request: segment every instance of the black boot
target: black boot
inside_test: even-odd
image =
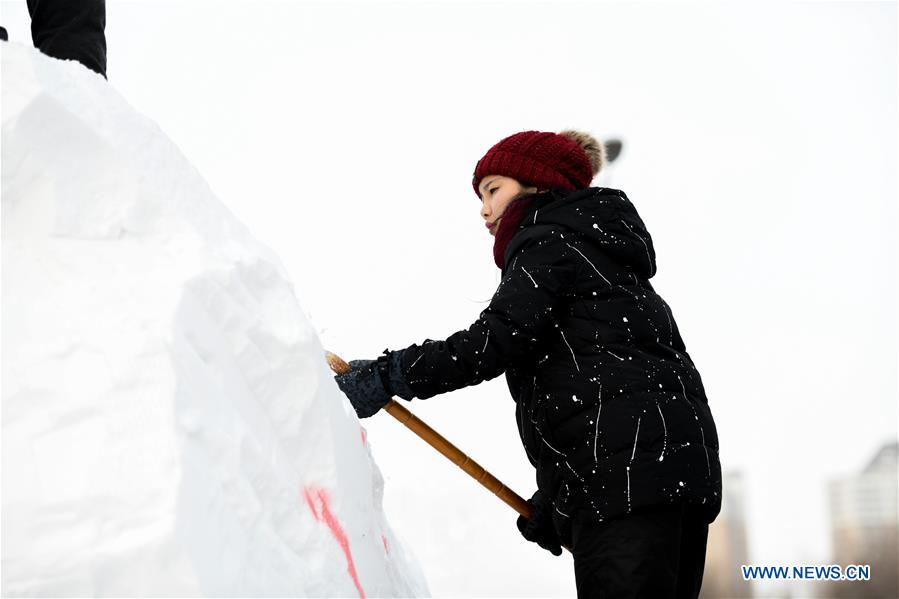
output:
[[[76,60],[88,68],[106,77],[105,0],[28,0],[27,4],[31,18],[31,28],[34,45],[44,54],[63,60]]]

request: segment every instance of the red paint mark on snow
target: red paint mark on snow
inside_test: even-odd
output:
[[[320,522],[320,516],[317,511],[314,504],[313,499],[310,493],[309,488],[305,488],[303,491],[306,502],[315,519]]]
[[[360,427],[360,431],[362,440],[363,447],[366,443],[366,432],[364,428]]]
[[[382,540],[384,545],[385,551],[385,552],[389,554],[389,548],[387,540],[385,536],[383,534],[382,536]]]
[[[332,535],[341,547],[347,560],[347,569],[355,585],[361,599],[365,599],[365,594],[360,584],[349,546],[348,539],[340,524],[331,512],[329,506],[329,498],[326,490],[318,487],[308,486],[303,489],[304,498],[317,521],[324,521],[330,530]],[[316,506],[315,499],[319,500]]]

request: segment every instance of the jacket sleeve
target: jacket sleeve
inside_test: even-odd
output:
[[[509,365],[532,352],[542,337],[548,334],[555,328],[555,314],[573,287],[578,266],[572,249],[561,232],[549,228],[533,227],[518,234],[528,236],[508,258],[501,281],[488,306],[471,326],[440,341],[428,340],[391,353],[393,368],[400,371],[405,385],[393,391],[404,399],[425,398],[489,380],[503,373]]]

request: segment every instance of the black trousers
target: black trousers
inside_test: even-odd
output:
[[[692,506],[682,503],[634,510],[631,514],[599,523],[591,522],[579,512],[574,513],[568,527],[559,535],[572,548],[578,599],[648,598],[652,599],[681,598],[697,598],[701,585],[705,560],[708,524],[704,517]]]
[[[45,54],[62,60],[75,60],[106,78],[105,0],[26,0],[31,20],[32,39],[35,47]]]

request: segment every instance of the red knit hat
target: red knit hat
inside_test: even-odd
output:
[[[587,188],[602,165],[604,154],[602,146],[587,134],[566,131],[559,134],[550,132],[524,131],[505,138],[493,146],[477,163],[472,182],[475,193],[480,197],[478,186],[483,177],[490,175],[507,176],[541,189],[554,189],[571,190]],[[564,134],[573,133],[587,137],[597,147],[598,157],[594,164],[582,145],[584,139],[577,140]]]

